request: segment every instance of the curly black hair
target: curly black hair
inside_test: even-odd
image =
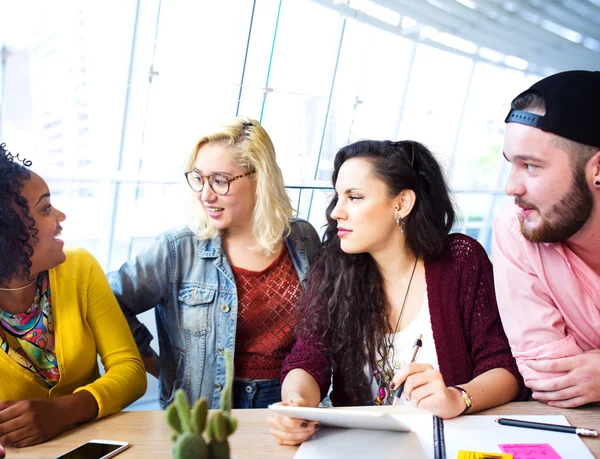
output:
[[[30,179],[32,173],[24,166],[30,166],[32,162],[10,153],[7,149],[3,142],[0,146],[0,261],[0,284],[17,277],[30,278],[31,258],[33,254],[33,245],[36,239],[35,221],[30,215],[30,211],[27,201],[21,194],[24,180]]]

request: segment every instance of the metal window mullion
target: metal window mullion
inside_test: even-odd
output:
[[[239,116],[239,111],[241,103],[243,89],[248,56],[251,37],[256,4],[256,0],[253,0],[252,10],[251,15],[245,52],[239,91],[237,103],[235,117]]]
[[[141,174],[143,162],[144,157],[143,153],[143,149],[145,142],[145,137],[147,126],[149,108],[152,89],[153,77],[159,73],[154,70],[159,29],[160,24],[162,0],[159,0],[156,18],[152,55],[151,69],[146,98],[146,103],[144,112],[144,116],[141,139],[140,143],[142,154],[139,159],[138,166],[138,174]],[[140,181],[136,181],[134,203],[137,203],[140,193],[140,188],[146,182]],[[130,236],[127,253],[127,259],[131,258],[133,247],[133,237]]]
[[[342,21],[342,25],[336,58],[329,94],[327,106],[320,144],[315,169],[313,176],[313,180],[317,180],[318,173],[323,146],[328,124],[328,120],[333,94],[341,52],[347,19],[344,17]],[[310,220],[310,218],[314,196],[314,189],[311,193],[307,215],[307,220]]]
[[[267,93],[268,95],[269,85],[268,87],[271,72],[274,53],[280,17],[282,2],[281,0],[279,2],[276,20],[275,27],[269,60],[263,98],[260,116],[259,121],[262,125],[262,121],[266,102]]]
[[[117,166],[117,171],[121,170],[123,162],[126,128],[128,117],[130,95],[132,84],[135,49],[136,46],[140,12],[141,0],[137,0],[133,34],[132,40],[127,83],[125,101],[123,112],[123,116]],[[116,228],[117,209],[120,193],[120,183],[116,181],[115,186],[111,217],[108,238],[108,252],[106,256],[106,269],[110,269]]]
[[[450,165],[449,170],[451,175],[453,174],[454,170],[456,155],[456,151],[463,123],[467,105],[471,91],[472,84],[477,64],[475,61],[471,62],[472,66],[467,85],[467,90],[463,100],[463,103],[459,117],[458,124],[455,133],[453,141],[452,148],[450,156]]]
[[[411,54],[409,60],[410,61],[409,66],[410,66],[405,79],[404,84],[404,90],[401,102],[399,108],[397,120],[396,120],[394,132],[395,132],[395,137],[398,137],[399,132],[401,123],[403,118],[403,113],[406,102],[411,78],[413,71],[417,48],[417,43],[412,40],[412,45]]]
[[[129,104],[133,85],[134,63],[135,58],[140,15],[141,0],[137,1],[132,43],[130,57],[127,85],[120,144],[117,170],[121,171],[123,165],[124,151],[127,132],[127,123],[129,116]],[[116,225],[117,213],[121,188],[121,182],[117,180],[115,187],[108,241],[108,252],[106,260],[106,266],[109,270],[112,261],[113,249],[116,230]],[[153,63],[156,50],[156,45],[161,8],[161,0],[159,0],[158,4],[152,63]],[[149,87],[146,104],[146,109],[143,132],[142,133],[142,146],[145,133],[145,127],[147,119],[148,101],[150,94],[150,89]],[[137,195],[140,182],[137,182],[136,191]],[[141,159],[137,170],[139,171],[141,167]],[[131,250],[131,240],[130,244],[129,253]],[[149,81],[151,86],[152,80]]]

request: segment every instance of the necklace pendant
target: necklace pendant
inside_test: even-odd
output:
[[[395,392],[391,387],[392,381],[390,381],[387,388],[387,393],[386,399],[389,405],[393,403],[393,399]]]

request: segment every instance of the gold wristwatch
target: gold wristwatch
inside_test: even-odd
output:
[[[449,388],[453,388],[461,392],[461,396],[466,406],[465,408],[460,415],[464,415],[465,414],[470,410],[473,405],[473,397],[465,390],[461,387],[457,386],[448,386]]]

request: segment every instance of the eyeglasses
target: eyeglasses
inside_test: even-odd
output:
[[[210,187],[217,195],[224,196],[229,192],[231,182],[255,173],[254,171],[231,177],[227,177],[218,173],[214,173],[204,177],[198,170],[193,169],[184,173],[188,184],[193,191],[200,192],[203,190],[205,178],[207,180]]]

